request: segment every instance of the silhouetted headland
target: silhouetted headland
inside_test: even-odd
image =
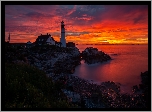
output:
[[[12,63],[16,64],[18,63],[27,64],[31,66],[34,66],[45,72],[47,76],[52,78],[53,82],[58,82],[62,83],[63,86],[62,91],[67,97],[68,101],[74,104],[78,105],[78,107],[83,108],[148,108],[147,105],[148,98],[147,97],[149,96],[147,92],[149,87],[145,83],[148,76],[142,75],[141,76],[143,80],[142,81],[143,85],[141,85],[140,89],[145,88],[140,92],[135,92],[132,94],[121,94],[120,91],[120,85],[119,85],[114,82],[108,81],[109,82],[104,82],[99,85],[91,83],[87,80],[81,79],[75,76],[71,75],[74,71],[76,66],[80,65],[81,57],[80,52],[78,48],[76,47],[61,47],[53,45],[46,45],[26,47],[15,47],[11,45],[6,44],[5,50],[6,52],[5,57],[6,63]],[[82,54],[83,59],[85,59],[87,63],[94,63],[99,61],[105,61],[111,59],[109,56],[95,48],[86,48]],[[96,58],[90,61],[91,56],[97,57]],[[147,72],[143,74],[148,74],[148,72]],[[98,58],[101,57],[103,58]]]

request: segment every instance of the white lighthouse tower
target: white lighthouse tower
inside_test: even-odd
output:
[[[65,27],[63,20],[61,23],[61,35],[60,42],[63,44],[60,46],[65,47],[66,47],[65,32],[65,30],[64,25]]]

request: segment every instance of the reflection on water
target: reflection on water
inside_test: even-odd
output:
[[[140,83],[141,81],[140,73],[148,70],[148,46],[146,45],[105,45],[102,45],[98,46],[91,46],[99,49],[97,50],[101,50],[111,56],[113,60],[108,61],[101,64],[99,63],[91,65],[87,65],[84,61],[81,61],[81,65],[77,66],[73,75],[79,76],[81,78],[88,80],[93,80],[94,83],[99,83],[106,81],[112,81],[116,82],[121,83],[121,92],[130,93],[131,91],[131,87]],[[84,49],[89,46],[80,46],[80,45],[76,47],[78,47],[80,51],[84,50]]]

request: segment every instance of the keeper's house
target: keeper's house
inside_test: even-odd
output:
[[[41,33],[40,37],[39,35],[35,42],[35,44],[39,45],[43,45],[47,44],[51,45],[55,45],[55,41],[53,37],[51,37],[51,35],[47,33],[47,35],[42,35]]]

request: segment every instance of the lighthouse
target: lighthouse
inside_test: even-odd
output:
[[[63,20],[61,23],[61,35],[60,42],[63,44],[60,46],[65,47],[66,47],[65,32],[65,30],[64,25],[65,27]]]

